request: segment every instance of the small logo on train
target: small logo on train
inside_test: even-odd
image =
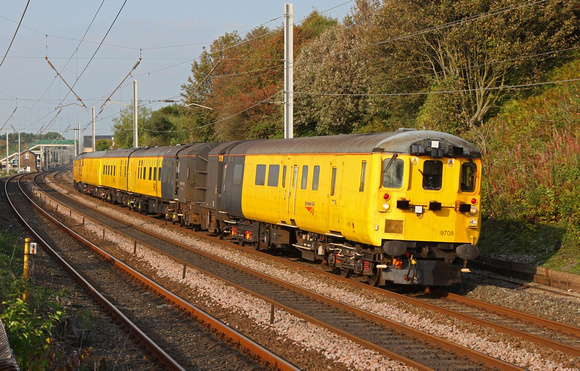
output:
[[[315,202],[310,202],[306,201],[305,204],[306,209],[310,212],[310,214],[314,215],[314,210]]]

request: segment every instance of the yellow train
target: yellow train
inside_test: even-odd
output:
[[[460,280],[462,263],[477,257],[479,252],[476,246],[480,231],[480,212],[481,154],[473,145],[453,135],[432,131],[401,130],[387,133],[216,143],[200,143],[182,146],[112,151],[79,155],[75,161],[74,172],[75,185],[80,189],[107,200],[122,203],[144,212],[159,214],[187,226],[224,234],[257,248],[294,247],[300,250],[304,259],[325,261],[346,276],[353,273],[368,276],[370,284],[381,285],[389,281],[400,284],[447,285]]]

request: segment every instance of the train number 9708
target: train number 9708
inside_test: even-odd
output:
[[[450,237],[454,236],[454,231],[452,230],[440,230],[440,235],[442,236],[446,236]]]

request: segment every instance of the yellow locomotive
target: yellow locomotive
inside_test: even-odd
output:
[[[267,248],[293,246],[308,260],[323,260],[346,276],[353,273],[368,276],[371,284],[380,285],[389,282],[401,284],[448,285],[460,280],[462,262],[476,258],[480,252],[476,246],[480,230],[480,212],[481,154],[473,145],[453,135],[432,131],[401,130],[385,133],[219,143],[200,143],[186,146],[127,150],[81,155],[75,161],[75,184],[97,196],[130,205],[139,205],[138,210],[162,214],[185,225],[224,234],[257,248]]]

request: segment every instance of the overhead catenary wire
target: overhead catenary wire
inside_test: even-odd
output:
[[[44,36],[48,39],[49,38],[55,38],[63,40],[69,40],[78,41],[80,46],[81,43],[85,43],[89,44],[91,43],[98,44],[97,50],[103,45],[128,49],[141,49],[139,48],[125,45],[121,45],[109,43],[104,43],[104,38],[99,42],[94,42],[89,40],[85,40],[85,37],[90,26],[80,40],[75,38],[65,37],[55,35],[51,35],[40,31],[26,25],[22,25],[22,27]],[[94,60],[96,52],[95,52],[81,73],[77,79],[72,85],[73,88],[79,79],[82,75],[90,63],[90,61]],[[49,86],[42,96],[35,102],[32,107],[28,108],[28,111],[23,114],[27,114],[32,108],[42,101],[42,98],[50,88]],[[242,45],[253,40],[261,38],[268,36],[267,34],[266,35],[260,35],[254,38],[244,40],[239,44]],[[150,72],[145,73],[149,75],[153,72],[157,72],[161,71],[183,64],[183,63],[182,63],[160,69]],[[283,17],[278,17],[269,20],[261,24],[260,26],[264,26],[269,23],[274,22]],[[66,96],[57,107],[65,106],[70,104],[63,105],[62,103],[66,100]],[[268,33],[268,34],[277,33],[279,29],[274,29]],[[346,2],[332,8],[334,9],[350,2],[353,0]],[[47,113],[47,114],[35,122],[41,121],[51,113]],[[12,20],[4,16],[0,15],[0,18],[12,21]],[[151,48],[146,48],[146,50],[152,50],[157,47],[153,47]],[[95,18],[97,14],[96,13],[91,22],[91,26]],[[117,15],[117,16],[125,5],[126,1],[123,4],[123,6]],[[72,56],[68,58],[67,63],[71,60]],[[100,3],[102,7],[104,1]],[[191,58],[189,61],[184,63],[190,63]],[[322,12],[326,12],[330,10],[326,10]],[[208,42],[205,44],[209,44],[212,42]],[[109,27],[109,31],[112,26]],[[198,44],[203,44],[201,43],[195,43]],[[115,20],[118,18],[116,16]],[[78,45],[76,49],[78,50]]]
[[[0,67],[3,64],[10,50],[22,23],[30,2],[30,0],[28,0],[24,10],[17,27],[12,38],[7,50],[5,54],[0,63]]]
[[[100,5],[84,33],[83,36],[79,41],[79,43],[75,49],[75,52],[70,56],[65,64],[61,70],[60,75],[68,65],[68,64],[74,55],[78,50],[79,46],[83,43],[85,38],[93,24],[103,5],[106,0],[103,0]],[[36,106],[47,93],[50,89],[56,80],[56,77],[55,77],[41,96],[24,114],[25,115]],[[62,105],[68,94],[61,101],[57,107]],[[41,32],[30,28],[31,27],[25,27],[41,34]],[[48,39],[48,35],[44,36]],[[56,74],[59,74],[58,70]],[[45,57],[48,58],[47,54]],[[47,114],[45,117],[49,115]],[[47,46],[48,49],[48,43]]]
[[[170,68],[172,67],[166,67],[168,68],[160,69],[159,69],[153,72],[163,71],[165,69]],[[525,4],[530,3],[540,3],[543,1],[539,1],[535,2],[528,2]],[[234,76],[239,74],[231,74],[228,76]],[[100,45],[108,45],[101,42]],[[268,67],[271,68],[278,68],[275,66],[271,66],[273,67]],[[145,74],[149,74],[152,72],[145,72]],[[258,70],[254,71],[251,73],[256,73]],[[250,72],[244,72],[246,73],[241,73],[243,74],[247,74]],[[387,40],[383,40],[384,42],[389,41]],[[276,32],[278,32],[278,30],[273,31]],[[150,49],[146,49],[148,50],[152,50],[152,48]],[[213,76],[216,77],[218,77],[218,75]],[[136,48],[131,48],[134,49],[138,49]],[[137,75],[135,76],[139,76],[141,75]],[[229,75],[225,75],[223,76],[227,76]],[[315,62],[310,62],[313,63]],[[249,76],[252,77],[254,76]]]
[[[107,37],[117,20],[127,2],[127,0],[125,0],[122,5],[110,26],[109,27],[98,46],[95,50],[89,61],[76,79],[75,83],[73,84],[73,88],[83,75],[89,66],[100,49],[103,43]]]
[[[87,108],[83,101],[82,100],[73,89],[66,81],[46,56],[46,60],[51,67],[56,73],[57,75],[69,89],[76,97],[78,101],[80,101],[83,107],[86,108]]]
[[[141,62],[141,58],[139,58],[139,59],[136,63],[132,68],[131,70],[121,82],[105,100],[101,106],[100,105],[100,109],[102,109],[110,99],[121,86],[123,83],[123,82],[127,80],[131,74],[138,66]]]
[[[89,66],[100,49],[106,38],[110,32],[112,28],[116,22],[127,2],[127,0],[125,0],[122,5],[110,26],[96,49],[91,57],[82,71],[76,79],[72,86],[73,87],[75,86]],[[62,107],[55,117],[49,124],[53,122],[58,116],[62,110]],[[133,69],[137,67],[141,59],[141,57],[135,66]],[[72,88],[69,89],[72,91]]]
[[[4,124],[0,129],[0,133],[2,131],[9,121],[13,116],[16,111],[18,107],[16,106],[13,111]]]
[[[467,92],[473,92],[481,90],[477,88],[472,88],[468,89],[447,90],[435,91],[412,92],[394,93],[337,93],[315,92],[306,92],[294,91],[294,94],[316,96],[337,96],[360,97],[368,96],[370,97],[409,96],[443,94],[447,94]],[[580,81],[580,77],[576,79],[557,80],[524,84],[502,85],[495,87],[487,87],[486,90],[500,90],[517,89],[528,88],[538,86],[556,84],[574,82]]]

